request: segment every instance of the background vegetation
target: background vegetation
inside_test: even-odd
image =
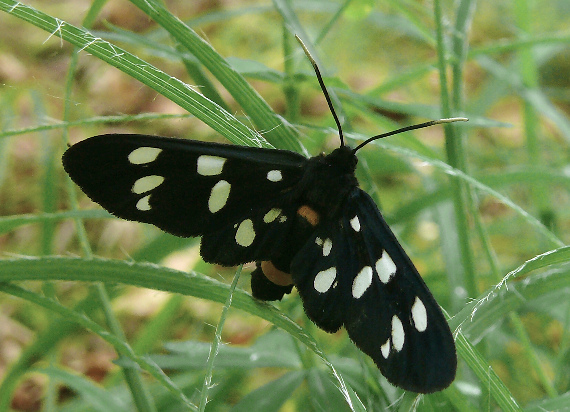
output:
[[[568,170],[570,61],[570,4],[567,0],[473,1],[316,0],[259,2],[171,1],[160,3],[155,0],[26,2],[0,0],[0,289],[0,410],[219,410],[474,410],[564,410],[569,403],[570,271]],[[460,360],[457,379],[448,390],[427,396],[401,392],[387,384],[370,359],[360,353],[342,331],[330,336],[316,329],[304,316],[299,298],[294,295],[272,305],[258,305],[249,294],[249,266],[240,271],[205,264],[199,259],[197,239],[177,239],[149,226],[114,219],[78,191],[63,172],[60,159],[67,143],[108,132],[135,132],[283,148],[314,154],[334,149],[339,144],[332,119],[307,60],[292,35],[299,34],[317,57],[352,145],[365,137],[437,117],[467,116],[470,123],[428,129],[379,141],[360,152],[360,184],[374,197],[435,296],[450,316]]]

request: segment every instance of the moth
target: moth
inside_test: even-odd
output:
[[[430,393],[447,388],[455,377],[457,361],[454,340],[443,313],[413,264],[384,220],[372,198],[359,187],[355,172],[358,160],[355,153],[370,141],[406,130],[463,119],[444,119],[413,126],[370,138],[352,150],[344,142],[342,129],[316,63],[303,45],[312,64],[339,130],[340,146],[329,154],[307,158],[292,151],[246,147],[144,135],[113,134],[95,136],[73,145],[63,154],[63,167],[71,178],[91,199],[116,216],[124,219],[152,224],[167,232],[184,237],[201,236],[201,256],[207,262],[228,266],[257,262],[251,277],[252,295],[260,300],[279,300],[295,286],[302,300],[306,314],[319,328],[332,333],[344,326],[351,340],[372,359],[389,382],[406,390],[423,393]]]

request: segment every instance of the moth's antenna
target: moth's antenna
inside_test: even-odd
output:
[[[341,143],[341,146],[344,146],[344,139],[341,124],[336,113],[330,97],[323,80],[320,71],[316,62],[303,42],[297,34],[295,37],[302,47],[309,60],[313,67],[317,77],[318,81],[323,92],[330,110],[337,126]]]
[[[367,144],[375,140],[390,136],[401,133],[409,131],[428,127],[439,124],[450,123],[461,121],[468,121],[468,118],[458,117],[456,118],[448,118],[430,121],[423,123],[409,126],[402,128],[389,132],[371,137],[366,140],[353,149],[353,153],[354,153]]]
[[[317,77],[318,81],[323,92],[330,110],[337,126],[341,143],[341,146],[344,146],[344,138],[341,124],[336,113],[330,97],[323,80],[320,71],[316,62],[303,42],[297,34],[295,37],[302,47],[309,60],[313,67]],[[401,133],[409,131],[428,127],[439,124],[456,122],[461,121],[468,121],[468,118],[459,117],[455,118],[446,118],[409,126],[389,132],[371,137],[363,142],[353,149],[353,154],[367,144],[375,140]]]

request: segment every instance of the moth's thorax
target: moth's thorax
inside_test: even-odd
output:
[[[346,197],[352,190],[358,186],[358,182],[355,176],[355,170],[358,161],[351,148],[346,146],[342,146],[327,155],[322,154],[309,159],[301,184],[303,191],[302,197],[305,202],[319,213],[327,215],[329,217],[336,215],[343,204]]]

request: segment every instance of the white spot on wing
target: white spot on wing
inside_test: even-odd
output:
[[[316,291],[320,293],[324,293],[328,291],[331,287],[336,278],[336,267],[332,267],[325,270],[318,272],[314,280],[314,287]]]
[[[352,294],[355,299],[360,298],[370,286],[372,282],[372,278],[373,274],[372,268],[369,266],[364,266],[354,279],[352,287]]]
[[[411,313],[415,328],[420,332],[426,331],[427,325],[427,314],[426,309],[422,301],[416,296],[414,303],[411,309]]]
[[[267,179],[272,182],[277,182],[282,180],[282,174],[280,170],[272,170],[267,173]]]
[[[402,323],[398,317],[395,314],[392,319],[392,329],[391,333],[392,337],[392,342],[395,350],[399,352],[403,347],[405,339],[405,335]]]
[[[141,194],[152,190],[159,186],[164,181],[164,177],[156,175],[151,175],[140,178],[136,180],[132,188],[132,192],[136,194]]]
[[[266,223],[270,223],[274,221],[280,214],[282,212],[281,209],[273,208],[270,210],[264,215],[263,220]]]
[[[361,227],[360,224],[358,217],[359,216],[354,216],[350,221],[350,223],[353,229],[357,232],[359,232]]]
[[[323,252],[322,252],[324,257],[328,256],[332,250],[333,244],[331,239],[327,238],[323,243],[322,248],[323,246]]]
[[[236,243],[241,246],[246,247],[250,246],[253,242],[255,238],[255,232],[253,227],[253,223],[251,219],[246,219],[240,223],[235,236]]]
[[[212,188],[210,196],[208,202],[208,207],[211,213],[215,213],[223,208],[225,205],[229,196],[231,186],[226,180],[221,180]]]
[[[390,351],[390,338],[388,338],[388,340],[382,345],[381,346],[381,352],[384,358],[387,359],[389,355]]]
[[[397,269],[396,266],[386,251],[384,250],[380,259],[376,262],[375,266],[378,276],[383,283],[386,285],[395,274]]]
[[[160,153],[162,149],[151,147],[139,147],[131,152],[128,156],[128,159],[131,164],[144,164],[149,163],[155,161],[157,157]]]
[[[136,208],[141,211],[147,211],[151,210],[151,205],[150,207],[149,201],[150,195],[147,195],[139,200],[136,205]]]
[[[221,173],[226,159],[221,157],[216,156],[204,155],[200,155],[197,160],[197,173],[203,176],[210,176],[217,175]]]

